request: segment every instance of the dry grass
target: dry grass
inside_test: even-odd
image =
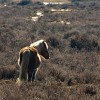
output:
[[[83,2],[79,2],[65,5],[60,5],[50,6],[52,5],[44,6],[38,5],[38,7],[34,5],[33,6],[29,5],[23,6],[15,6],[17,5],[6,7],[0,8],[0,65],[0,100],[37,100],[100,100],[100,74],[99,76],[100,70],[100,38],[99,40],[100,34],[100,5],[99,1],[92,1],[87,3]],[[36,81],[32,83],[24,82],[19,88],[15,83],[16,79],[18,76],[19,68],[17,64],[18,54],[20,49],[41,38],[46,40],[49,46],[50,59],[42,63],[42,67],[40,69],[37,74]],[[32,22],[30,17],[34,16],[37,11],[42,11],[45,15],[36,22]],[[50,11],[51,8],[58,9],[62,8],[66,6],[73,10],[69,12],[55,13]],[[55,21],[55,22],[61,20],[65,20],[63,21],[72,23],[69,25],[65,23],[64,24],[56,23],[50,23]]]

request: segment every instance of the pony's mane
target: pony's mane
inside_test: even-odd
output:
[[[48,46],[46,42],[44,42],[46,46],[47,50],[48,48]]]
[[[38,41],[37,41],[31,44],[30,46],[37,46],[45,40],[40,40]]]
[[[47,50],[48,48],[48,47],[47,43],[43,40],[42,39],[40,40],[35,42],[30,45],[31,46],[36,46],[36,48],[39,44],[44,42],[46,46]]]

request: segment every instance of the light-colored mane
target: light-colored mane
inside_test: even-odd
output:
[[[41,40],[37,41],[31,44],[30,46],[38,46],[41,42],[42,44],[44,40]]]
[[[47,50],[48,48],[48,47],[47,43],[43,40],[42,39],[40,40],[35,42],[31,44],[30,43],[30,47],[37,47],[42,43],[44,42],[46,46]]]
[[[33,47],[37,49],[38,53],[47,59],[48,57],[46,56],[49,56],[48,50],[48,46],[46,42],[45,41],[41,39],[41,40],[35,42],[31,44],[30,43],[30,47]]]

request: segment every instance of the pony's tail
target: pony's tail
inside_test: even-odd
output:
[[[19,80],[23,81],[21,80],[27,80],[27,74],[28,68],[30,57],[30,50],[25,50],[23,53],[21,65],[20,70],[19,76]]]

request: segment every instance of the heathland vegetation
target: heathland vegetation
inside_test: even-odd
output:
[[[99,100],[100,98],[100,4],[99,0],[86,1],[82,2],[81,1],[77,2],[73,2],[68,4],[56,5],[45,5],[39,2],[33,4],[33,3],[24,6],[13,3],[5,6],[0,5],[0,100]],[[25,46],[29,45],[33,42],[40,39],[45,39],[49,46],[50,59],[42,63],[41,67],[37,74],[37,78],[35,82],[31,83],[25,82],[22,86],[18,87],[15,83],[18,76],[19,71],[19,67],[17,61],[19,54],[20,49]],[[43,16],[39,16],[38,20],[35,21],[31,19],[37,17],[37,12],[41,12]]]

